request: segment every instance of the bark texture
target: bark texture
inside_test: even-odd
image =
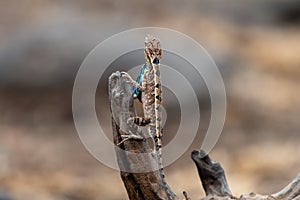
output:
[[[128,124],[127,119],[131,116],[135,116],[132,92],[132,86],[127,82],[126,78],[122,77],[120,72],[114,72],[109,79],[109,91],[110,105],[112,116],[112,123],[113,135],[117,160],[120,170],[121,177],[128,194],[128,198],[133,200],[179,199],[169,187],[165,188],[160,177],[158,169],[158,164],[151,148],[152,140],[141,128],[133,124]],[[199,199],[208,200],[229,200],[233,199],[238,200],[300,200],[300,174],[297,175],[292,182],[283,189],[277,193],[269,195],[260,195],[255,193],[245,194],[238,197],[233,196],[227,182],[224,170],[220,164],[214,161],[202,150],[199,151],[195,150],[191,153],[191,157],[197,168],[206,196]],[[187,193],[184,191],[181,199],[190,200]],[[124,141],[123,135],[133,136],[132,138]],[[146,139],[140,139],[141,137]]]
[[[132,93],[132,86],[128,83],[126,78],[121,76],[121,73],[115,72],[109,77],[109,93],[112,116],[112,123],[114,143],[116,144],[117,161],[121,171],[121,177],[127,191],[129,199],[141,200],[152,199],[178,199],[169,187],[166,189],[163,184],[159,174],[157,161],[151,147],[152,139],[139,127],[134,124],[127,124],[127,120],[130,116],[134,116],[134,109]],[[134,139],[129,139],[123,142],[124,138],[120,135],[132,135],[143,136],[144,140]],[[172,196],[168,195],[168,189]]]

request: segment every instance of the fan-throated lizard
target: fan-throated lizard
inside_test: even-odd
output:
[[[122,73],[134,87],[134,93],[135,97],[139,99],[142,103],[143,107],[144,117],[132,117],[128,119],[127,124],[134,123],[140,126],[148,126],[149,134],[154,140],[157,159],[160,174],[163,185],[168,193],[169,196],[172,200],[174,196],[167,185],[165,180],[165,176],[163,172],[162,159],[162,150],[161,152],[162,144],[162,121],[161,108],[162,94],[160,76],[160,63],[162,52],[160,41],[156,38],[150,35],[148,35],[145,40],[145,47],[144,52],[146,60],[146,64],[142,68],[137,81],[133,80],[129,74],[125,72]],[[128,135],[124,135],[124,140],[131,139],[140,139],[138,135],[132,136]]]

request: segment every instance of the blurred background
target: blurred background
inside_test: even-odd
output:
[[[78,69],[85,56],[99,43],[111,35],[131,28],[153,26],[175,29],[189,35],[203,45],[215,61],[223,76],[227,94],[228,106],[226,122],[220,139],[211,154],[214,159],[222,163],[233,193],[237,195],[253,191],[264,194],[276,192],[287,184],[300,170],[300,122],[300,1],[292,0],[249,0],[243,1],[233,0],[221,1],[213,0],[191,1],[174,0],[141,2],[137,0],[118,1],[102,0],[71,1],[45,0],[0,0],[0,184],[0,199],[45,200],[128,199],[118,172],[101,164],[90,155],[81,143],[74,127],[71,105],[72,86]],[[203,136],[199,135],[191,147],[180,159],[165,169],[167,181],[179,196],[185,189],[192,199],[198,199],[204,195],[196,169],[190,158],[191,150],[200,147]],[[210,115],[208,96],[203,96],[201,113],[204,124],[200,132],[205,132],[205,127]],[[110,120],[102,122],[110,132]],[[106,86],[96,94],[107,94]],[[110,112],[100,113],[110,119]]]

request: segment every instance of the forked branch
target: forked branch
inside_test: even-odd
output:
[[[119,71],[111,75],[109,79],[109,91],[110,105],[112,116],[113,137],[116,148],[117,159],[120,170],[122,180],[126,188],[129,199],[136,200],[178,199],[173,192],[169,188],[165,188],[160,177],[157,164],[152,153],[151,145],[147,137],[139,127],[127,124],[127,120],[130,116],[134,116],[134,107],[132,95],[132,87],[122,75]],[[230,199],[244,200],[300,200],[300,174],[298,174],[292,182],[279,192],[271,195],[261,195],[253,193],[241,195],[238,199],[232,195],[226,179],[224,170],[219,163],[214,161],[203,151],[193,151],[191,156],[197,168],[206,196],[201,199],[210,200],[232,200]],[[186,192],[184,192],[184,200],[190,200]],[[124,140],[124,135],[128,135],[128,139]],[[140,139],[141,137],[146,139]]]

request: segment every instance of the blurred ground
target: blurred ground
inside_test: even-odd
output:
[[[228,110],[225,126],[221,137],[211,155],[224,166],[228,180],[234,194],[238,195],[243,192],[271,193],[277,191],[288,183],[300,170],[299,122],[300,116],[300,1],[261,0],[241,1],[236,0],[222,1],[157,1],[141,2],[136,0],[126,1],[91,0],[83,1],[14,0],[10,1],[0,0],[0,14],[0,152],[0,193],[5,193],[15,199],[61,200],[92,199],[127,199],[125,190],[117,171],[108,168],[98,162],[85,150],[76,133],[72,118],[71,101],[72,86],[76,72],[84,58],[93,47],[112,34],[131,28],[145,26],[158,26],[174,29],[189,35],[198,41],[206,48],[218,65],[223,76],[227,92]],[[201,139],[199,135],[190,149],[176,162],[165,169],[167,180],[175,192],[180,195],[185,189],[193,199],[199,199],[203,194],[196,170],[189,156],[191,149],[200,147]],[[110,122],[105,120],[106,129],[110,131]],[[99,115],[109,117],[109,113],[105,112]],[[204,114],[204,123],[209,118]],[[107,93],[100,90],[99,95]]]

